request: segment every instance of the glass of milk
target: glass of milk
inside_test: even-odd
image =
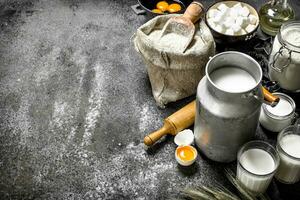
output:
[[[300,124],[298,123],[294,126],[290,126],[284,129],[278,136],[277,141],[277,145],[276,147],[280,157],[280,164],[275,176],[277,180],[281,182],[286,184],[290,184],[295,183],[300,180]]]
[[[269,185],[278,167],[279,163],[279,156],[276,150],[269,144],[263,141],[252,141],[247,143],[239,150],[238,154],[237,177],[243,186],[255,195],[260,194],[265,192]]]

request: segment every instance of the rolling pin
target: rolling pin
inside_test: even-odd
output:
[[[192,101],[192,102],[188,104],[164,120],[164,124],[162,128],[148,135],[144,138],[144,144],[148,146],[152,145],[163,136],[167,134],[175,135],[180,131],[192,125],[193,124],[195,119],[196,101]]]
[[[144,138],[144,144],[148,146],[152,145],[162,137],[165,135],[170,134],[174,136],[179,132],[184,129],[192,125],[193,124],[195,119],[196,101],[192,101],[192,102],[188,104],[164,120],[164,124],[162,128],[148,135]],[[268,90],[263,87],[262,86],[262,90],[264,97],[264,99],[268,102],[270,102],[272,106],[275,106],[279,101],[279,97],[272,95]]]

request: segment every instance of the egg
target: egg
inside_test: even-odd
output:
[[[192,146],[189,145],[185,146],[179,146],[176,148],[175,155],[177,161],[180,165],[184,166],[188,166],[194,163],[197,157],[197,150]]]
[[[194,136],[193,131],[189,129],[186,129],[176,134],[176,136],[174,138],[174,143],[178,145],[178,146],[183,145],[191,145],[194,141]]]
[[[152,12],[155,13],[160,14],[164,14],[162,13],[164,12],[159,9],[153,9]]]
[[[163,12],[167,11],[169,6],[169,4],[165,1],[161,1],[157,3],[157,6],[156,4],[157,9],[161,10]]]
[[[174,3],[173,3],[169,5],[168,8],[168,12],[173,13],[178,12],[182,9],[181,8],[180,4]]]

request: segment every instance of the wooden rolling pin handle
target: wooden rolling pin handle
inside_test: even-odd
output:
[[[269,102],[272,107],[277,105],[280,99],[278,96],[275,96],[266,89],[267,88],[262,87],[263,95],[264,95],[264,99],[268,102]]]
[[[183,17],[188,19],[193,23],[197,22],[202,16],[204,13],[204,7],[201,3],[197,2],[192,2],[187,8],[184,14],[183,13]]]
[[[192,125],[193,124],[195,119],[196,101],[192,101],[192,102],[188,104],[164,120],[164,126],[160,129],[159,130],[152,133],[144,138],[144,141],[145,145],[150,146],[152,145],[163,136],[167,134],[175,135],[180,131]]]
[[[169,121],[165,121],[164,126],[160,129],[146,136],[145,136],[144,140],[144,144],[148,146],[151,146],[152,145],[162,137],[165,135],[169,134],[174,132],[174,130],[173,126],[169,123],[167,122]]]

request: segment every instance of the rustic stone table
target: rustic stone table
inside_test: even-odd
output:
[[[130,38],[137,28],[145,22],[145,18],[134,14],[130,7],[138,1],[82,0],[2,0],[0,4],[0,199],[163,199],[177,197],[181,189],[189,186],[204,185],[214,187],[217,183],[232,188],[222,172],[225,166],[235,168],[235,163],[227,165],[213,162],[200,155],[195,165],[188,169],[178,166],[174,157],[175,145],[170,137],[165,138],[153,148],[145,150],[142,141],[144,136],[162,126],[162,119],[175,111],[193,99],[193,97],[171,104],[165,109],[158,109],[152,96],[150,84],[144,64],[133,48]],[[300,199],[299,184],[285,186],[273,181],[268,193],[274,199]],[[268,135],[259,126],[257,137],[274,143],[275,138]],[[297,13],[299,18],[300,5],[299,1],[290,1]],[[263,1],[249,1],[257,9]],[[202,1],[207,7],[214,2],[208,1]]]

